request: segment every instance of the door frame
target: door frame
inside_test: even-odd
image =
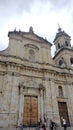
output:
[[[36,126],[38,122],[38,100],[38,96],[34,95],[24,95],[24,103],[23,116],[23,123],[25,126],[24,121],[25,116],[24,118],[25,115],[25,112],[24,108],[25,110],[27,106],[25,106],[25,97],[29,98],[29,102],[27,103],[29,103],[28,108],[29,115],[28,112],[26,115],[28,115],[27,119],[28,117],[28,123],[29,121],[28,125],[31,126]],[[37,112],[34,114],[37,114],[35,121],[36,120],[37,120],[36,123],[31,123],[33,119],[34,116],[32,116],[32,110],[34,113],[34,108],[36,105],[37,109],[35,112]],[[36,103],[34,107],[32,100],[35,99],[36,98],[35,102],[36,100],[35,104]],[[26,121],[26,120],[25,119],[25,121]]]
[[[68,111],[67,102],[58,101],[58,107],[60,119],[60,121],[62,126],[62,122],[61,117],[64,117],[66,120],[69,127],[70,125],[69,116]],[[62,110],[62,108],[63,108],[63,109]],[[65,108],[65,109],[64,110],[64,108]],[[65,114],[66,114],[66,115],[65,116]]]

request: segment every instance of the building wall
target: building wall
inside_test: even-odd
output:
[[[30,40],[25,38],[24,41],[22,37],[18,37],[14,35],[15,36],[11,36],[9,40],[9,47],[5,50],[1,52],[0,53],[0,127],[13,126],[17,124],[21,124],[23,123],[24,103],[24,96],[27,95],[33,95],[38,97],[38,121],[41,117],[42,121],[44,121],[44,115],[48,120],[52,119],[59,124],[60,124],[60,118],[58,106],[58,101],[66,102],[67,104],[69,117],[70,123],[72,126],[73,124],[73,80],[72,82],[73,76],[73,69],[69,70],[66,68],[61,68],[55,65],[50,53],[50,46],[47,44],[36,41]],[[33,59],[29,58],[29,49],[30,49],[34,50],[35,54],[35,59],[33,56]],[[58,86],[62,86],[63,92],[63,97],[59,95]]]

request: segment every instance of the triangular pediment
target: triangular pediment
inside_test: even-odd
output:
[[[34,33],[28,32],[15,31],[11,32],[9,32],[8,35],[10,38],[10,35],[17,35],[21,37],[21,36],[25,38],[27,38],[31,40],[36,40],[34,41],[42,42],[50,44],[50,47],[52,45],[47,39],[43,39],[45,38],[39,36]]]
[[[43,40],[44,39],[40,38],[34,34],[29,34],[31,33],[25,34],[23,32],[23,36],[27,38],[29,38],[33,40],[40,41],[42,42]]]

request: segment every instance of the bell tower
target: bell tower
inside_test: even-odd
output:
[[[70,40],[71,40],[69,35],[63,31],[62,30],[59,26],[58,30],[58,34],[57,32],[54,40],[54,44],[56,48],[56,54],[61,48],[66,47],[70,47],[71,45]]]
[[[56,48],[55,55],[53,58],[53,59],[57,65],[59,65],[61,67],[67,67],[68,68],[73,67],[73,47],[71,47],[71,37],[64,31],[62,31],[62,30],[59,26],[58,31],[59,32],[57,32],[54,40],[54,44]]]

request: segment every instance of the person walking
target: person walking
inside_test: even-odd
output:
[[[50,120],[50,130],[53,130],[54,124],[52,120]]]
[[[45,130],[46,130],[46,127],[44,123],[42,126],[42,129]]]
[[[64,128],[64,130],[67,130],[67,125],[66,120],[62,117],[61,116],[62,122],[62,124]]]

